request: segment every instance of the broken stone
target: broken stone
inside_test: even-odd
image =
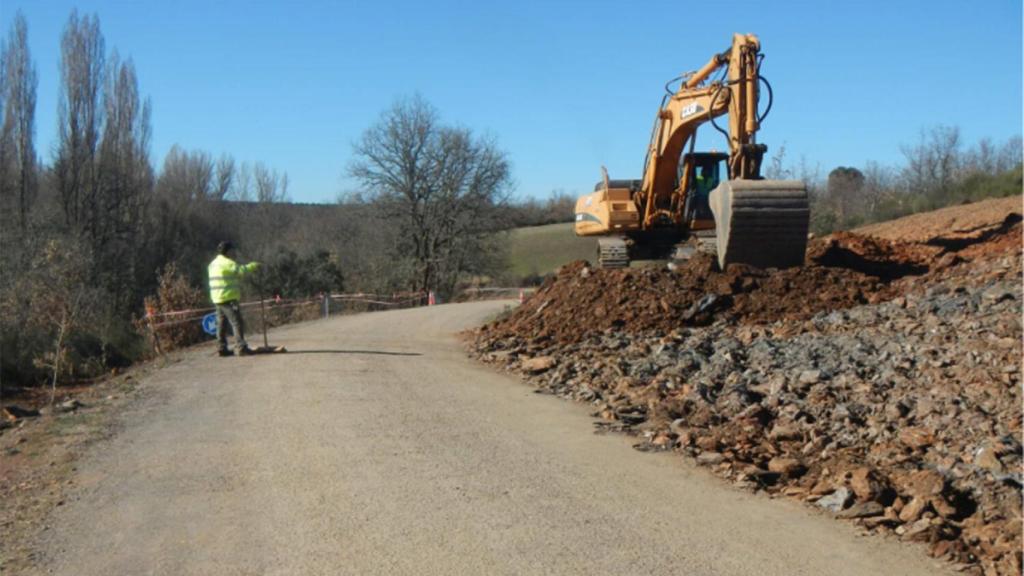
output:
[[[719,447],[719,443],[718,439],[712,436],[700,436],[695,442],[696,446],[703,451],[709,452],[713,452],[717,451]]]
[[[982,292],[982,298],[993,303],[997,303],[1006,300],[1011,300],[1015,299],[1015,293],[1011,288],[1005,285],[994,285]]]
[[[954,546],[954,542],[950,540],[938,540],[932,547],[930,551],[931,556],[937,558],[942,558],[948,555],[950,551]]]
[[[904,528],[901,538],[906,541],[926,541],[930,540],[930,536],[934,529],[933,525],[930,519],[922,518],[912,524]]]
[[[724,459],[723,455],[717,452],[702,452],[696,459],[698,464],[707,466],[712,465],[716,465],[722,462]]]
[[[817,506],[834,513],[837,513],[844,509],[853,499],[853,495],[849,489],[845,487],[841,487],[829,495],[818,499],[816,503]]]
[[[774,457],[768,463],[768,470],[774,472],[788,476],[792,476],[797,475],[802,472],[804,468],[800,461],[792,458],[780,457]]]
[[[955,516],[957,512],[955,507],[953,507],[943,496],[939,495],[930,499],[929,502],[934,510],[943,518],[950,518]]]
[[[539,357],[530,358],[522,362],[522,369],[531,373],[539,373],[547,371],[554,366],[556,362],[554,357],[550,356],[541,356]]]
[[[929,505],[929,499],[925,497],[914,497],[910,502],[905,505],[899,513],[899,519],[906,524],[918,520]]]
[[[910,427],[902,430],[899,434],[899,438],[902,443],[912,448],[918,449],[928,447],[934,443],[934,435],[930,432],[922,428]]]
[[[1004,468],[1002,463],[999,459],[995,450],[990,445],[986,445],[976,451],[973,459],[974,465],[978,466],[997,474],[1004,472]]]
[[[776,441],[781,441],[800,440],[802,436],[799,426],[793,423],[777,423],[772,429],[769,434],[769,438]]]
[[[859,502],[864,502],[877,499],[885,488],[885,485],[873,469],[866,467],[861,467],[853,472],[850,479],[850,486]]]
[[[819,370],[805,370],[800,373],[798,379],[798,383],[802,385],[807,386],[817,384],[821,379],[823,373]]]
[[[850,507],[837,513],[837,517],[846,519],[859,518],[882,515],[885,510],[884,506],[874,501],[855,503]]]
[[[934,470],[924,469],[913,472],[904,479],[902,486],[903,491],[911,496],[918,497],[929,498],[936,495],[941,494],[945,485],[945,480],[943,476]]]
[[[57,411],[66,413],[75,411],[85,406],[81,402],[75,399],[70,399],[61,403],[56,406]]]

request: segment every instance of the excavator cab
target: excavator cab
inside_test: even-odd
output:
[[[728,159],[728,153],[706,152],[685,154],[681,172],[685,170],[689,172],[688,177],[679,179],[687,183],[685,194],[684,220],[690,230],[706,230],[714,228],[714,220],[709,201],[710,192],[716,188],[721,181],[722,176],[728,173],[725,163]]]

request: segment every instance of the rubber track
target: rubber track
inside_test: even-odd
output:
[[[624,238],[618,237],[606,237],[598,239],[598,246],[599,252],[598,263],[600,268],[624,268],[629,266],[630,261],[627,244]]]

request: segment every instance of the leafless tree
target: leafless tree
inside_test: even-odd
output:
[[[130,294],[133,283],[136,248],[143,227],[145,211],[151,198],[154,178],[149,156],[150,128],[150,103],[140,98],[134,64],[129,60],[122,63],[115,50],[109,61],[103,97],[105,120],[100,147],[98,177],[99,188],[95,208],[102,211],[91,218],[94,241],[105,272],[111,276],[110,280],[126,297]]]
[[[401,232],[399,244],[395,249],[397,259],[411,259],[415,273],[410,283],[414,289],[450,292],[462,274],[485,271],[498,255],[492,242],[493,232],[502,228],[500,206],[506,202],[511,182],[509,163],[493,140],[474,136],[470,130],[442,125],[435,109],[420,96],[396,102],[354,145],[355,158],[348,171],[363,184],[369,195]]]
[[[900,147],[908,163],[903,171],[905,180],[911,192],[937,197],[946,195],[958,174],[959,168],[960,131],[957,127],[943,126],[939,125],[921,134],[918,145]]]
[[[148,261],[144,269],[148,274],[147,282],[151,283],[155,278],[155,271],[175,262],[192,279],[198,281],[201,276],[206,257],[219,240],[230,237],[229,222],[224,217],[224,207],[220,201],[221,186],[230,185],[231,176],[226,172],[233,163],[226,155],[215,165],[210,154],[203,151],[188,151],[175,144],[165,157],[155,187],[155,206],[149,217],[149,232],[146,238]]]
[[[103,122],[103,109],[101,105],[101,96],[104,77],[105,46],[97,16],[79,18],[77,11],[73,11],[64,30],[61,45],[61,83],[58,108],[59,139],[53,169],[67,225],[81,229],[89,229],[89,208],[94,206],[98,192],[97,159]]]
[[[868,219],[875,217],[882,203],[893,198],[895,185],[895,179],[893,170],[873,161],[868,161],[863,170],[863,184],[861,188],[861,194],[863,198],[862,212]]]
[[[216,166],[215,179],[215,184],[212,191],[212,195],[213,199],[220,201],[227,199],[234,182],[236,172],[234,159],[230,156],[224,153],[219,159]]]
[[[996,159],[993,166],[993,170],[997,173],[1011,170],[1015,168],[1019,168],[1024,160],[1024,142],[1021,135],[1010,138],[996,153]]]
[[[257,162],[253,167],[252,172],[252,178],[255,190],[255,201],[262,203],[274,203],[287,202],[289,198],[288,188],[289,182],[287,173],[279,173],[275,170],[269,168],[261,162]]]
[[[49,350],[36,356],[36,366],[45,369],[50,373],[51,387],[50,403],[54,401],[59,380],[62,376],[73,373],[75,366],[70,356],[70,341],[75,334],[92,325],[96,319],[94,312],[102,299],[89,280],[91,260],[88,248],[72,240],[50,240],[43,248],[28,274],[20,279],[20,292],[28,295],[28,322],[48,334]]]
[[[215,166],[210,155],[202,151],[189,152],[174,144],[165,158],[157,183],[157,195],[172,204],[176,204],[181,207],[187,207],[193,202],[202,202],[210,199],[214,196]]]
[[[765,178],[770,179],[787,179],[791,177],[791,171],[784,166],[785,162],[786,148],[785,144],[781,144],[775,150],[770,157],[768,164],[765,171]]]
[[[236,170],[230,187],[226,195],[226,199],[234,201],[245,202],[252,201],[253,197],[252,190],[252,172],[250,167],[247,163],[243,162]]]
[[[12,23],[10,35],[0,50],[0,149],[0,192],[5,210],[13,206],[18,216],[16,224],[23,235],[28,222],[28,215],[37,192],[37,161],[34,140],[34,123],[38,77],[28,48],[27,25],[23,15],[19,12]]]

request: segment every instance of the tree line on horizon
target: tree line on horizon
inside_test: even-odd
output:
[[[795,166],[787,166],[784,145],[772,156],[765,171],[766,177],[775,179],[796,178],[807,183],[811,204],[811,231],[820,235],[948,206],[976,201],[986,198],[1019,195],[1024,187],[1022,139],[1019,135],[998,144],[987,138],[966,146],[958,127],[938,125],[921,131],[917,143],[900,147],[904,162],[893,167],[869,161],[864,167],[840,166],[823,175],[819,166],[810,166],[804,158]]]

